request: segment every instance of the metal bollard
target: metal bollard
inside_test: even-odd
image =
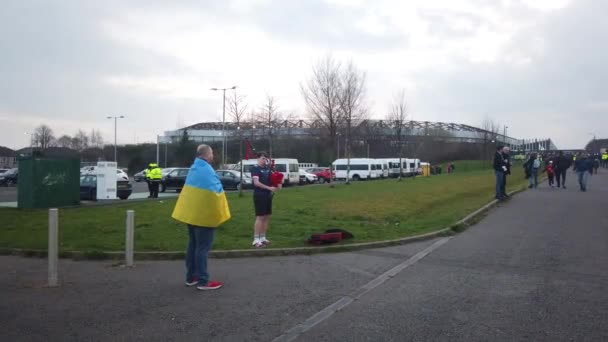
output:
[[[134,219],[135,215],[134,210],[127,210],[126,225],[126,229],[125,252],[125,262],[127,267],[132,267],[134,260]]]
[[[58,287],[58,209],[49,209],[48,222],[48,287]]]

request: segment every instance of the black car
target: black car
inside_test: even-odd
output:
[[[176,190],[176,192],[180,192],[183,187],[184,187],[185,181],[189,171],[189,168],[174,168],[165,175],[163,175],[160,186],[160,191],[164,192],[169,189]]]
[[[80,179],[80,200],[89,200],[96,201],[97,185],[97,175],[82,175]],[[117,197],[122,200],[126,200],[132,193],[132,185],[129,181],[125,180],[117,180]]]
[[[234,189],[238,190],[242,185],[243,189],[252,188],[252,179],[247,175],[243,173],[242,184],[240,174],[238,170],[217,170],[216,173],[220,179],[221,182],[224,189]]]
[[[145,169],[135,174],[134,175],[134,181],[137,182],[145,181]]]
[[[0,175],[0,185],[7,186],[12,186],[17,184],[18,182],[18,170],[17,168],[13,168],[1,174]]]

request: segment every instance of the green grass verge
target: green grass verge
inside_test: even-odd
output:
[[[398,182],[392,179],[388,180],[356,182],[350,185],[296,187],[285,189],[275,195],[274,212],[268,236],[273,242],[273,247],[289,247],[304,246],[307,238],[312,232],[321,232],[328,228],[343,228],[353,233],[356,238],[348,242],[365,242],[400,238],[428,232],[449,226],[491,200],[494,194],[494,176],[490,170],[458,173],[458,168],[456,174],[411,178]],[[103,250],[122,250],[124,246],[124,231],[126,210],[133,209],[136,213],[135,246],[137,251],[168,251],[183,250],[187,241],[187,236],[184,225],[173,220],[170,216],[175,204],[174,200],[122,203],[109,206],[99,206],[61,209],[59,213],[61,251],[75,250],[93,252]],[[0,247],[9,248],[46,249],[47,241],[47,211],[3,208],[0,212]],[[254,220],[252,194],[247,192],[241,199],[236,193],[227,195],[233,217],[230,221],[218,229],[213,249],[241,249],[250,247]],[[525,181],[510,180],[509,190],[521,188]]]

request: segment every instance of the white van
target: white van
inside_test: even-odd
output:
[[[375,159],[376,163],[376,170],[379,174],[380,178],[384,179],[389,177],[389,171],[388,162],[384,159]]]
[[[405,172],[407,176],[413,176],[417,175],[421,173],[420,160],[421,159],[406,159],[406,162],[407,168]]]
[[[388,175],[389,177],[393,177],[395,178],[399,176],[400,169],[399,158],[387,158],[382,160],[388,164]],[[408,174],[407,173],[407,159],[405,158],[401,158],[401,166],[403,174],[404,175]]]
[[[354,180],[369,179],[376,179],[380,178],[382,170],[377,170],[377,162],[375,159],[361,158],[350,158],[350,179]],[[337,159],[332,164],[332,169],[334,170],[336,179],[346,179],[347,175],[347,159]]]
[[[306,169],[317,168],[318,166],[318,164],[316,163],[300,163],[298,164],[300,169]]]
[[[300,177],[299,170],[298,159],[278,158],[273,159],[274,163],[275,170],[284,174],[283,185],[298,185]],[[243,172],[251,177],[251,170],[254,166],[258,164],[257,159],[251,159],[242,161],[243,167]],[[236,169],[240,168],[239,164]]]

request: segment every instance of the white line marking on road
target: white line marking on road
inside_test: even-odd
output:
[[[452,237],[446,237],[437,241],[430,246],[401,263],[380,275],[349,295],[342,297],[337,301],[316,313],[302,323],[295,326],[273,340],[273,342],[288,342],[294,340],[318,324],[328,319],[335,313],[343,309],[356,300],[358,300],[375,288],[379,286],[405,269],[419,261],[450,240]]]

